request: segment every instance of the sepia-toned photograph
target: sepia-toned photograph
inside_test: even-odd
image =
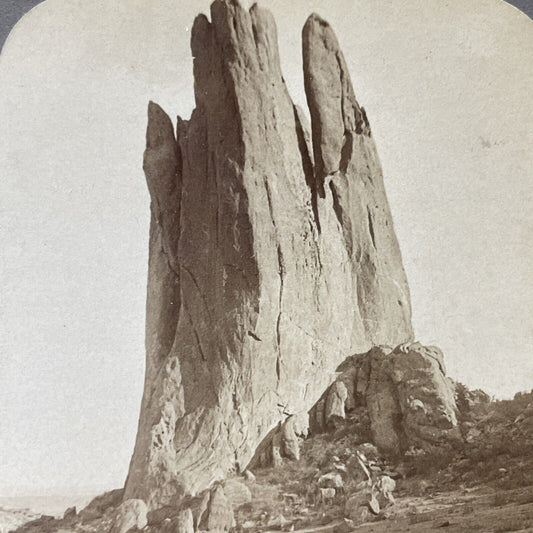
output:
[[[491,0],[109,0],[0,0],[0,259],[0,533],[168,533],[533,532],[533,38],[532,5]]]

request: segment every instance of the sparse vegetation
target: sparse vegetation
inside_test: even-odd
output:
[[[533,530],[533,435],[529,421],[533,393],[521,393],[512,400],[489,402],[478,390],[473,397],[466,388],[459,387],[462,412],[458,412],[464,440],[424,449],[412,448],[401,460],[382,457],[371,443],[365,442],[370,434],[361,427],[361,418],[349,411],[346,417],[322,433],[317,433],[300,442],[300,459],[296,461],[285,459],[275,466],[256,468],[248,478],[239,478],[239,483],[245,484],[251,493],[251,500],[235,508],[236,532],[249,533],[298,530],[332,524],[332,528],[348,530],[357,526],[357,531],[364,532],[424,531],[439,530],[447,524],[456,527],[453,531],[507,532]],[[389,501],[380,496],[378,514],[371,512],[373,492],[381,475],[395,479],[394,498]],[[82,516],[101,515],[116,493],[111,493],[95,499]],[[324,476],[338,473],[342,480],[342,485],[331,493],[321,492],[319,480]],[[350,517],[351,508],[347,502],[357,494],[363,494],[358,512]],[[68,531],[79,533],[99,530],[97,520]],[[358,452],[363,453],[371,481],[358,461]],[[57,531],[53,521],[45,525],[47,531]],[[146,532],[159,533],[158,526],[149,526]],[[109,521],[111,517],[108,509],[101,519]],[[21,533],[27,531],[42,531],[37,529],[20,529]]]

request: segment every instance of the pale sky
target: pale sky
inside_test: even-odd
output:
[[[147,102],[155,99],[171,115],[189,116],[193,106],[192,65],[189,48],[189,31],[196,13],[208,10],[209,1],[161,0],[46,0],[23,18],[12,31],[0,55],[0,238],[3,246],[0,258],[0,495],[72,487],[114,488],[123,485],[134,443],[144,376],[144,319],[149,217],[149,198],[142,171]],[[444,349],[449,376],[503,398],[533,387],[533,148],[533,25],[527,17],[500,0],[410,0],[294,1],[288,11],[282,0],[260,2],[273,10],[278,23],[283,73],[294,101],[304,106],[300,34],[306,17],[314,10],[332,23],[345,54],[359,102],[366,108],[385,173],[385,183],[411,289],[416,338]]]

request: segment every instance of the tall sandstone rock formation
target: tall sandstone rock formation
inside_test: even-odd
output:
[[[270,13],[254,5],[248,12],[233,0],[216,0],[211,7],[211,21],[201,14],[195,21],[191,39],[194,69],[196,107],[188,121],[178,119],[176,137],[169,117],[155,104],[150,102],[144,167],[151,197],[151,216],[146,335],[146,378],[137,438],[125,490],[125,498],[142,498],[151,509],[169,503],[184,493],[197,493],[231,470],[245,467],[262,439],[284,416],[309,410],[335,378],[335,370],[344,359],[378,344],[395,345],[412,340],[409,292],[383,184],[382,172],[366,115],[355,99],[346,64],[331,27],[316,15],[310,16],[303,30],[304,80],[311,118],[312,134],[303,113],[291,101],[280,68],[275,24]]]

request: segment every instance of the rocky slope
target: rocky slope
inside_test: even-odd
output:
[[[323,424],[313,426],[296,437],[288,431],[278,431],[278,437],[269,441],[280,451],[275,461],[258,462],[239,476],[233,475],[194,497],[186,496],[178,502],[149,511],[142,500],[123,500],[123,490],[112,491],[96,498],[78,514],[72,509],[67,511],[64,518],[41,517],[15,531],[19,533],[130,533],[142,531],[149,533],[193,533],[197,531],[230,531],[250,533],[269,531],[321,531],[325,533],[346,533],[350,531],[437,531],[444,527],[449,531],[475,531],[492,532],[533,531],[533,393],[516,395],[513,401],[492,402],[482,391],[469,391],[466,387],[448,380],[458,407],[453,412],[458,421],[458,436],[438,441],[418,441],[398,456],[382,452],[372,443],[373,435],[371,409],[361,397],[341,394],[344,398],[343,411],[336,402],[327,400],[330,394],[338,399],[339,383],[357,383],[357,377],[350,370],[359,366],[352,361],[327,392],[323,404],[333,408],[320,411],[318,403],[311,412],[329,414],[319,418]],[[439,405],[426,397],[424,405],[428,418]],[[410,351],[425,352],[418,344]],[[287,424],[294,429],[304,426]]]
[[[286,416],[306,413],[335,378],[336,367],[349,356],[379,344],[397,345],[412,340],[409,292],[383,184],[382,173],[366,114],[356,101],[346,64],[331,27],[316,15],[310,16],[303,30],[304,79],[311,118],[310,130],[304,113],[292,104],[280,68],[275,24],[270,13],[254,5],[248,12],[234,0],[216,0],[211,7],[211,20],[200,14],[192,29],[196,107],[189,120],[178,119],[176,137],[171,121],[155,103],[150,103],[144,168],[151,196],[151,222],[146,334],[146,378],[137,439],[125,488],[125,499],[140,498],[152,509],[187,494],[196,494],[229,473],[244,469],[267,434]]]

